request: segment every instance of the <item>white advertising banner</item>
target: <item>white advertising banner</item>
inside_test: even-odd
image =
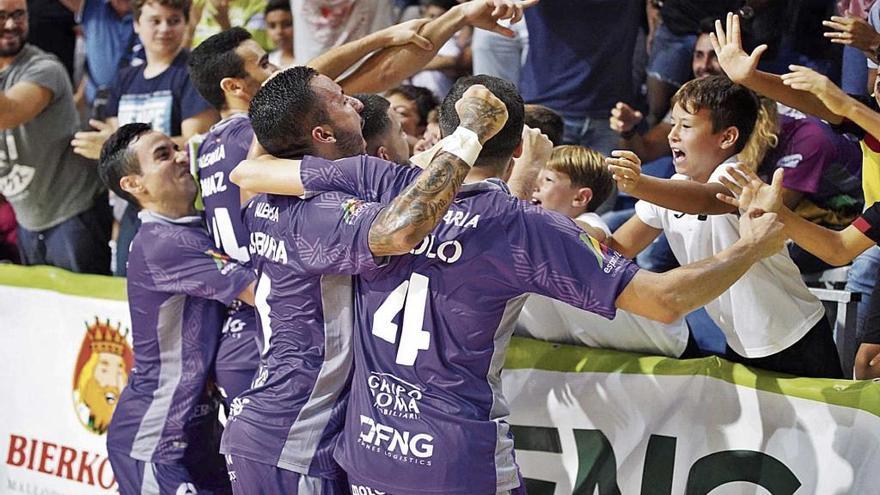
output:
[[[682,361],[513,338],[502,377],[519,461],[530,495],[813,494],[880,494],[880,383],[793,378],[753,370],[715,358]],[[0,414],[0,493],[38,495],[115,493],[115,481],[106,456],[105,436],[108,420],[131,367],[130,324],[122,279],[70,274],[58,269],[0,266],[0,359],[3,369],[0,391],[5,399]]]
[[[1,266],[0,271],[0,360],[4,372],[0,387],[5,402],[0,410],[0,452],[4,461],[0,467],[0,494],[68,495],[116,493],[115,480],[106,455],[105,430],[120,390],[125,383],[132,359],[129,336],[130,318],[124,295],[124,280],[105,277],[73,275],[57,269]]]

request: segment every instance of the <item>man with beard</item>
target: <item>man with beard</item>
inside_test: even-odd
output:
[[[110,211],[106,201],[97,198],[105,191],[98,179],[94,163],[73,153],[69,143],[78,126],[79,119],[74,105],[71,85],[64,67],[54,57],[27,43],[28,27],[28,14],[26,0],[0,0],[0,193],[8,199],[14,208],[18,222],[19,247],[23,264],[51,264],[76,272],[109,274]]]

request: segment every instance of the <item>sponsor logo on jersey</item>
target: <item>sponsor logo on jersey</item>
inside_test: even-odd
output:
[[[86,322],[86,330],[74,368],[73,393],[74,410],[81,424],[89,431],[96,434],[104,434],[107,430],[121,392],[127,383],[130,371],[133,365],[133,352],[128,340],[128,329],[121,331],[121,325],[112,326],[109,320],[101,321],[97,316],[93,322]]]
[[[239,333],[245,329],[246,325],[244,321],[237,318],[229,318],[225,321],[220,334],[228,334],[235,339],[240,337]]]
[[[590,248],[597,261],[599,269],[602,269],[608,249],[607,247],[586,233],[580,233],[579,239]]]
[[[212,165],[226,158],[225,148],[225,144],[220,144],[220,146],[209,152],[201,155],[197,158],[199,168],[204,168]]]
[[[406,463],[430,466],[434,450],[433,441],[433,436],[426,433],[414,433],[399,429],[377,422],[368,416],[360,415],[361,429],[357,442],[360,446],[374,452],[382,454],[394,460]]]
[[[792,154],[784,156],[777,161],[776,166],[782,168],[796,168],[801,161],[803,161],[803,154]]]
[[[366,209],[368,205],[365,201],[353,198],[351,198],[341,203],[341,208],[343,212],[343,220],[347,225],[352,225],[358,216]]]
[[[366,486],[351,484],[351,491],[352,495],[386,495],[386,492],[377,490]]]
[[[464,228],[477,228],[480,217],[479,213],[471,216],[470,212],[462,211],[454,211],[450,208],[444,216],[443,220],[446,225],[453,225]]]
[[[237,265],[232,261],[230,257],[223,253],[212,249],[205,250],[205,254],[209,256],[215,263],[215,264],[222,275],[226,275],[234,270]]]
[[[265,202],[259,202],[255,204],[255,209],[254,216],[257,218],[261,218],[266,219],[273,222],[278,222],[279,218],[279,207],[270,204]]]
[[[385,373],[371,372],[367,379],[367,383],[373,398],[373,407],[382,415],[406,419],[420,419],[420,402],[423,396],[422,390],[417,386],[409,383],[393,375]]]

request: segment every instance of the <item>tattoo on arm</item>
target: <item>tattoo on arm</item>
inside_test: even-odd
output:
[[[499,131],[506,121],[506,109],[503,105],[500,100],[495,100],[497,104],[491,102],[484,99],[473,97],[465,97],[460,100],[460,106],[457,110],[460,117],[460,125],[469,129],[476,133],[482,142],[486,141],[489,134],[492,130]]]
[[[444,215],[471,168],[457,156],[445,151],[441,151],[411,185],[392,201],[390,205],[380,213],[372,225],[369,234],[369,246],[374,256],[398,255],[407,252],[414,247],[428,234],[434,229]]]

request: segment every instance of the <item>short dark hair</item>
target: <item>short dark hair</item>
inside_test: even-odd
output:
[[[525,125],[531,128],[538,129],[549,138],[551,142],[555,147],[563,144],[564,128],[564,121],[560,114],[545,106],[536,104],[527,104],[525,107]]]
[[[392,125],[391,119],[388,115],[388,110],[390,106],[390,102],[385,98],[379,95],[362,93],[353,95],[363,104],[363,108],[360,114],[363,120],[362,135],[367,144],[367,154],[374,154],[379,145],[379,141]]]
[[[259,142],[269,153],[282,158],[297,158],[312,153],[311,130],[314,126],[327,120],[323,105],[311,87],[310,82],[319,75],[316,70],[305,66],[294,66],[278,73],[268,80],[255,95],[250,103],[249,114],[254,132]]]
[[[439,117],[439,124],[442,136],[447,136],[453,133],[460,123],[455,104],[469,87],[479,84],[484,86],[505,104],[508,114],[508,119],[503,128],[494,136],[484,144],[476,165],[479,165],[485,160],[495,161],[501,159],[509,159],[516,148],[521,143],[524,120],[524,105],[522,97],[516,87],[510,82],[496,77],[485,75],[475,75],[459,78],[453,86],[441,105]]]
[[[191,4],[191,0],[133,0],[132,5],[133,19],[138,22],[141,16],[143,7],[148,3],[154,3],[175,10],[181,11],[186,22],[189,23],[189,17]]]
[[[743,150],[756,124],[760,105],[758,97],[754,92],[744,86],[734,83],[723,75],[716,75],[692,80],[683,85],[675,94],[672,99],[672,106],[679,104],[687,112],[693,114],[704,108],[709,110],[712,123],[712,132],[716,133],[728,127],[736,127],[739,131],[739,135],[735,145],[735,152],[738,153]]]
[[[269,0],[264,11],[264,15],[267,15],[271,12],[278,10],[283,10],[291,14],[290,0]]]
[[[213,35],[203,41],[191,52],[188,62],[190,77],[199,94],[215,108],[221,110],[226,104],[225,95],[220,85],[221,80],[226,77],[243,78],[248,77],[242,59],[234,50],[245,41],[253,37],[245,28],[235,27]]]
[[[103,183],[118,196],[130,203],[140,208],[139,202],[129,193],[123,190],[120,185],[120,179],[128,175],[141,173],[140,165],[129,146],[135,139],[153,130],[149,124],[141,123],[131,123],[124,125],[114,132],[104,144],[101,150],[98,167],[98,174]]]
[[[431,110],[438,106],[437,99],[429,89],[420,86],[406,85],[402,85],[387,91],[387,97],[398,94],[411,101],[415,101],[419,118],[419,126],[427,126],[427,117]]]
[[[710,34],[715,33],[715,19],[711,17],[706,17],[700,20],[697,35],[706,34]]]

